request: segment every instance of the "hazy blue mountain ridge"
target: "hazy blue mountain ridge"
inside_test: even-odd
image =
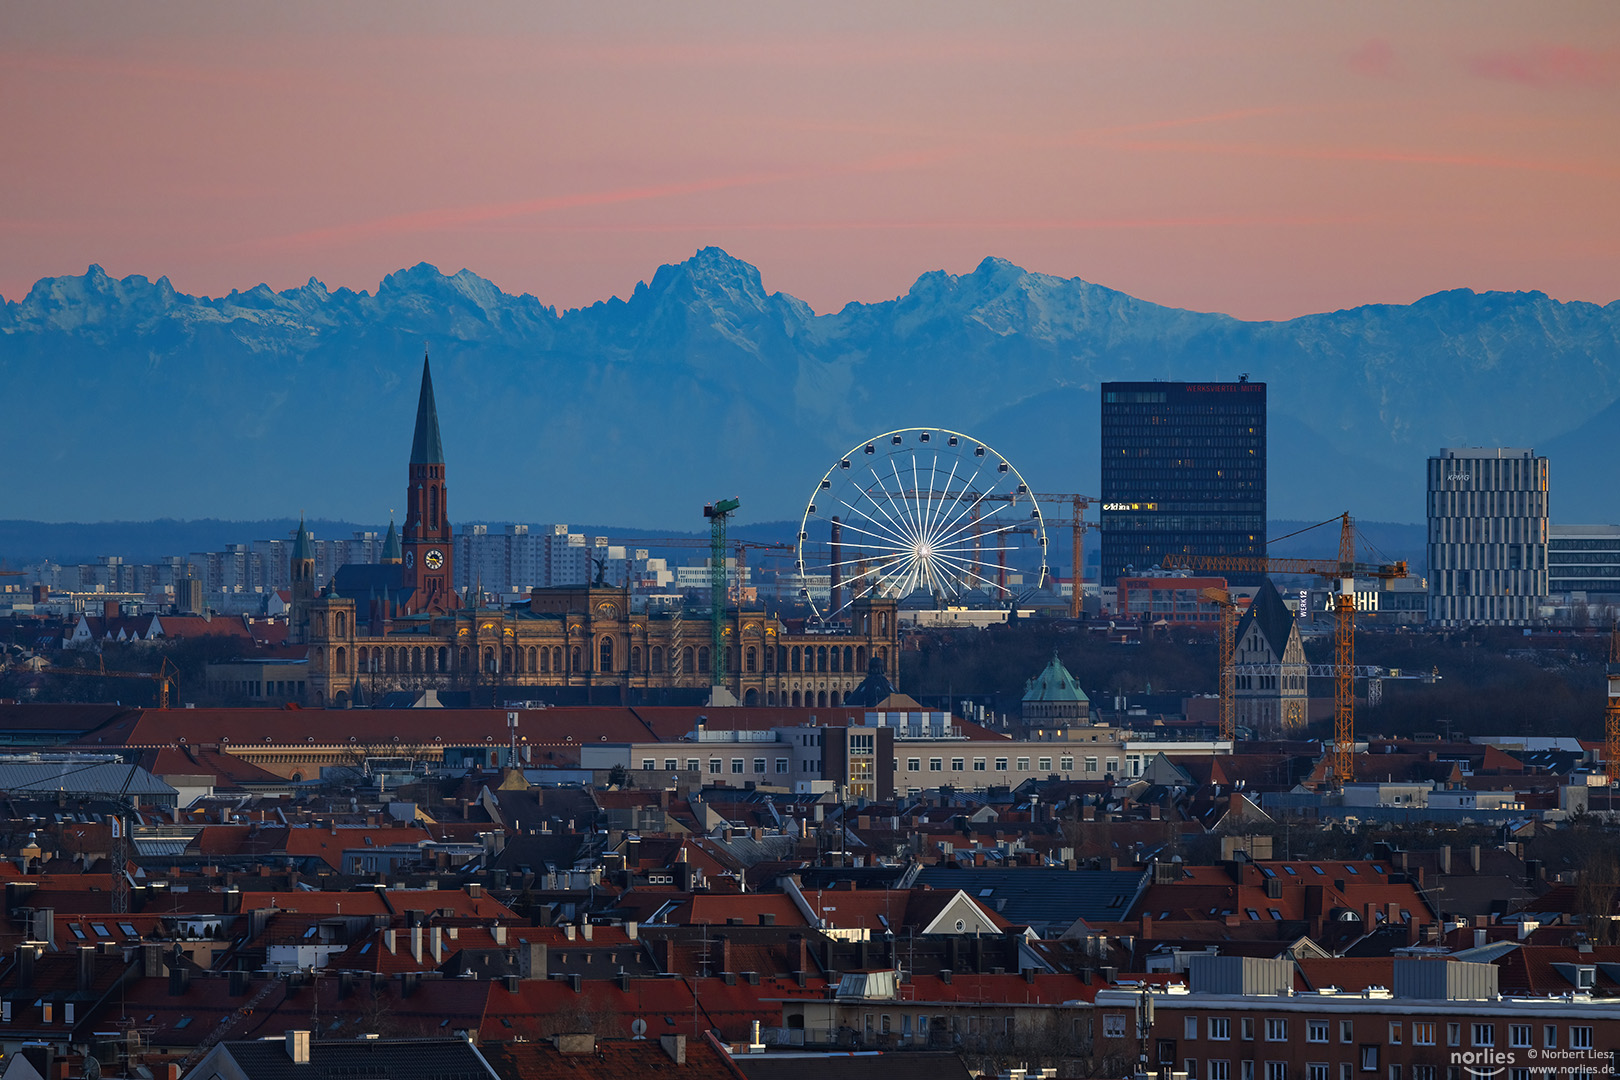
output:
[[[1375,305],[1264,323],[1163,307],[1096,284],[1033,273],[991,257],[970,274],[924,273],[904,296],[817,316],[799,299],[765,290],[758,269],[710,247],[638,284],[631,294],[562,313],[529,295],[512,296],[467,269],[447,276],[425,263],[388,275],[373,294],[309,283],[280,293],[262,285],[216,299],[179,294],[165,278],[111,278],[101,270],[40,280],[22,300],[0,303],[0,388],[29,402],[0,433],[10,495],[0,517],[62,519],[286,515],[300,508],[339,519],[381,520],[399,503],[422,348],[432,350],[456,518],[633,520],[674,527],[689,523],[705,500],[738,493],[753,520],[796,518],[821,472],[849,445],[895,426],[936,425],[971,432],[1011,456],[1038,490],[1097,490],[1097,385],[1108,379],[1230,379],[1243,371],[1271,385],[1273,517],[1321,518],[1347,508],[1367,519],[1421,520],[1423,459],[1443,444],[1549,445],[1583,431],[1572,447],[1611,444],[1620,396],[1620,304],[1560,303],[1540,293],[1443,292],[1409,305]],[[1599,462],[1571,453],[1553,461],[1556,520],[1620,519],[1614,486]]]

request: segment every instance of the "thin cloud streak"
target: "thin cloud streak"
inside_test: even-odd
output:
[[[1371,215],[1215,215],[1178,217],[968,220],[783,222],[619,223],[584,224],[570,223],[532,223],[513,231],[532,233],[620,233],[675,234],[725,232],[792,233],[796,232],[937,231],[1005,231],[1009,232],[1252,227],[1309,227],[1327,225],[1366,224],[1378,219]]]
[[[1263,157],[1334,161],[1358,161],[1378,163],[1431,165],[1583,175],[1608,179],[1620,178],[1620,166],[1606,166],[1598,163],[1503,157],[1487,155],[1430,153],[1377,148],[1268,146],[1254,144],[1133,141],[1117,144],[1122,149],[1175,153]]]

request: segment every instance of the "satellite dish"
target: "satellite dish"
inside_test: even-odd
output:
[[[644,1038],[648,1025],[644,1019],[638,1018],[631,1023],[631,1030],[634,1037],[639,1038]]]

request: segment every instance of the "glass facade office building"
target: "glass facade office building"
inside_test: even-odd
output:
[[[1132,382],[1103,384],[1101,412],[1101,585],[1109,586],[1122,577],[1144,573],[1171,554],[1260,557],[1265,554],[1267,498],[1266,475],[1266,384],[1244,380],[1226,383]],[[1258,585],[1259,575],[1224,574],[1233,585]]]
[[[1428,623],[1444,627],[1475,625],[1526,625],[1539,617],[1539,609],[1548,594],[1548,459],[1523,448],[1446,448],[1427,460],[1427,505],[1429,593]]]

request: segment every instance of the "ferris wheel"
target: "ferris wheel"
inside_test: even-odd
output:
[[[806,507],[798,534],[797,561],[801,598],[823,619],[837,619],[854,601],[870,597],[998,604],[1027,589],[1044,585],[1047,574],[1047,539],[1043,514],[1027,482],[1010,461],[983,442],[962,433],[938,428],[903,428],[857,443],[822,476]]]

